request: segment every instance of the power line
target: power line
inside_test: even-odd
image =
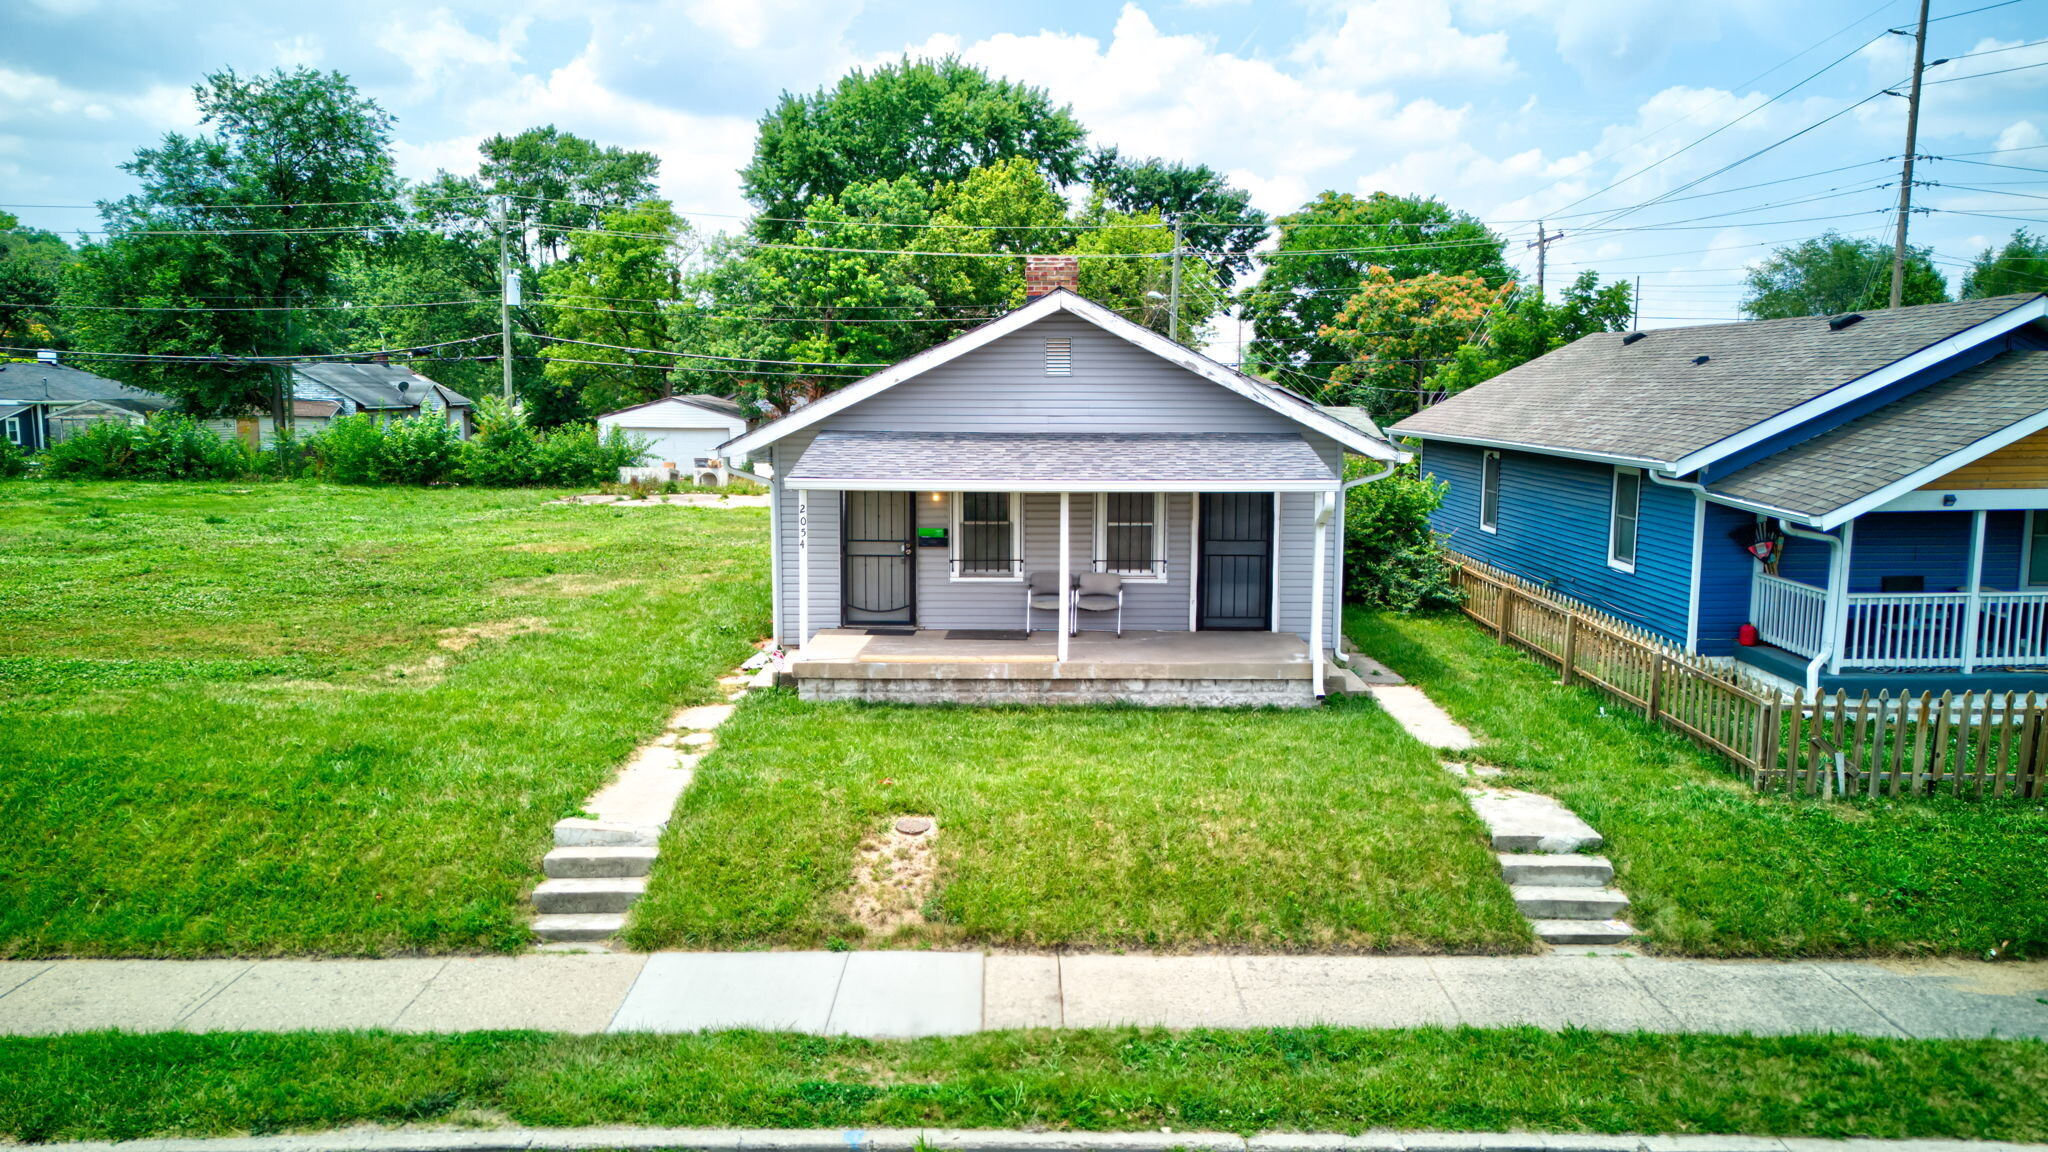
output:
[[[495,300],[470,299],[408,303],[358,304],[354,303],[229,307],[214,306],[202,307],[132,305],[93,305],[58,302],[47,304],[16,302],[0,302],[0,307],[97,311],[150,312],[186,313],[191,312],[211,313],[226,312],[291,312],[325,310],[376,310],[490,304],[496,304]]]
[[[315,361],[351,360],[380,356],[409,356],[422,351],[471,343],[496,337],[495,333],[485,335],[393,348],[332,353],[311,353],[292,355],[246,355],[229,353],[193,354],[139,353],[67,350],[60,354],[66,357],[93,357],[118,360],[242,364],[287,364]],[[17,346],[0,346],[0,352],[37,353],[48,349]]]
[[[554,343],[600,348],[625,352],[755,364],[771,364],[797,366],[820,365],[843,367],[889,367],[890,362],[840,362],[817,360],[786,360],[640,348],[573,339],[545,334],[535,334],[536,338]]]

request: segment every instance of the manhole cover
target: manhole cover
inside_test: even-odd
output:
[[[916,836],[926,834],[932,827],[933,821],[927,817],[907,816],[898,819],[894,825],[897,832],[910,836]]]

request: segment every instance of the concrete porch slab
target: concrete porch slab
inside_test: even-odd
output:
[[[1127,631],[1121,638],[1111,633],[1085,631],[1069,640],[1068,660],[1058,662],[1056,633],[1034,632],[1019,640],[952,639],[945,630],[920,630],[908,636],[874,635],[843,629],[825,629],[814,635],[808,647],[795,653],[789,669],[797,679],[931,679],[942,680],[1021,679],[1227,680],[1246,679],[1310,680],[1313,671],[1304,639],[1291,633]]]

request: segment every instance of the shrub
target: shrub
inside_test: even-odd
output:
[[[1463,596],[1451,581],[1451,570],[1440,541],[1429,525],[1429,516],[1440,504],[1447,486],[1420,473],[1418,465],[1410,463],[1384,479],[1356,487],[1348,494],[1345,512],[1345,569],[1348,601],[1402,611],[1426,611],[1456,607]]]
[[[189,416],[175,413],[156,413],[139,425],[110,420],[94,423],[47,449],[43,455],[45,474],[52,478],[80,479],[201,480],[234,479],[250,475],[256,470],[256,455],[242,443],[220,437]]]
[[[639,464],[647,455],[648,440],[615,429],[601,436],[593,424],[570,425],[543,432],[533,429],[520,412],[510,409],[499,400],[487,398],[478,406],[478,432],[462,446],[461,474],[468,482],[485,486],[521,486],[586,487],[615,479],[620,468]]]
[[[12,479],[25,475],[29,468],[29,460],[27,455],[21,448],[10,441],[0,440],[0,479]]]
[[[522,414],[497,398],[485,397],[475,410],[476,432],[463,446],[461,457],[461,476],[470,483],[486,486],[519,486],[534,483],[536,435]]]
[[[441,416],[429,414],[387,421],[362,413],[339,418],[309,440],[307,448],[317,475],[330,482],[348,484],[392,483],[424,485],[448,482],[457,474],[463,444],[456,429]]]
[[[373,417],[359,413],[334,419],[328,427],[309,438],[307,448],[313,472],[323,480],[344,484],[371,484],[383,481],[386,465],[385,433]]]

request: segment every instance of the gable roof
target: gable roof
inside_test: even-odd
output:
[[[723,417],[745,420],[748,412],[737,402],[726,398],[703,394],[674,394],[600,414],[599,419],[611,418],[673,402],[689,405]]]
[[[135,388],[70,366],[40,362],[0,363],[0,400],[33,404],[59,404],[95,401],[113,403],[128,410],[147,413],[172,408],[176,403],[167,396]]]
[[[1641,334],[1596,333],[1511,370],[1395,424],[1392,433],[1650,466],[1682,475],[2048,314],[2048,298],[2030,294],[1868,312],[1861,320],[1836,330],[1825,315],[1657,330]]]
[[[1384,461],[1406,459],[1409,455],[1374,432],[1370,434],[1274,384],[1240,373],[1063,288],[1039,297],[1016,310],[904,360],[722,445],[721,452],[741,456],[836,414],[902,382],[922,374],[1047,317],[1064,313],[1077,317],[1327,437],[1351,451]]]
[[[417,407],[424,389],[433,388],[451,408],[474,406],[470,399],[403,365],[384,363],[301,363],[294,366],[295,376],[327,388],[346,397],[361,407],[373,409],[406,409]],[[407,387],[403,393],[397,387],[402,381]]]
[[[2013,350],[1962,371],[1903,398],[1706,485],[1707,494],[1795,514],[1828,529],[2048,424],[2048,351]]]

